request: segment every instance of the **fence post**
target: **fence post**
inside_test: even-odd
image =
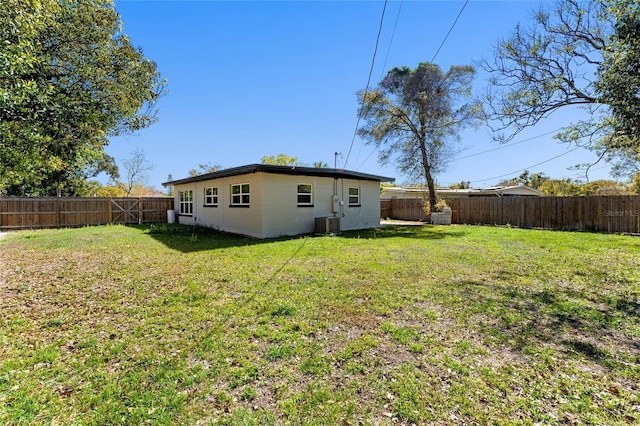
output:
[[[57,199],[56,197],[55,207],[56,227],[56,228],[60,228],[60,224],[61,222],[60,218],[61,214],[60,205],[60,197],[58,197]]]
[[[141,197],[139,197],[139,201],[138,203],[139,209],[138,224],[142,224],[143,222],[143,198]]]

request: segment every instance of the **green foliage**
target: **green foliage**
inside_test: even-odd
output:
[[[628,185],[612,180],[598,180],[585,183],[568,178],[564,179],[552,179],[542,173],[537,173],[531,174],[527,169],[517,177],[502,181],[497,185],[526,185],[543,192],[546,196],[566,196],[589,195],[625,195],[633,192],[633,182]]]
[[[392,69],[373,91],[359,91],[358,96],[360,105],[359,114],[365,123],[358,131],[359,135],[380,148],[379,160],[383,165],[394,161],[401,172],[426,183],[429,189],[429,203],[430,209],[436,204],[435,175],[443,170],[447,161],[457,153],[456,145],[459,141],[459,134],[465,127],[478,125],[480,117],[480,105],[470,101],[472,81],[475,71],[472,66],[453,66],[444,74],[437,64],[421,63],[414,69],[404,67]]]
[[[640,172],[637,172],[639,173],[634,174],[630,183],[629,188],[630,192],[640,195]]]
[[[450,186],[449,188],[454,189],[468,189],[472,186],[470,186],[470,181],[466,181],[462,180],[461,182],[451,185]]]
[[[550,179],[550,178],[543,173],[537,173],[531,174],[527,169],[518,176],[518,177],[502,181],[498,185],[506,186],[525,185],[535,189],[539,189],[543,183]]]
[[[432,214],[430,213],[432,212],[442,212],[445,208],[449,207],[448,206],[445,199],[439,198],[436,203],[432,206],[428,203],[425,203],[423,209],[426,215]]]
[[[103,171],[117,177],[117,170],[112,158],[105,156],[103,149],[110,136],[137,131],[150,125],[157,118],[153,106],[164,91],[164,82],[160,78],[155,64],[144,57],[141,50],[133,47],[129,39],[122,31],[122,24],[111,0],[47,0],[37,1],[7,0],[0,3],[0,147],[0,192],[19,195],[54,195],[79,193],[78,183]]]
[[[590,182],[580,185],[580,195],[621,195],[628,194],[628,192],[624,185],[619,182],[611,180],[598,180]]]
[[[212,173],[218,171],[222,169],[222,166],[218,165],[214,165],[210,162],[206,162],[208,163],[199,164],[197,169],[191,169],[189,172],[189,176],[196,176],[204,174]],[[170,178],[169,176],[168,181],[172,180],[171,176]]]
[[[609,0],[604,3],[606,7],[606,13],[613,24],[613,31],[608,41],[607,49],[603,50],[603,61],[598,71],[598,79],[596,86],[602,98],[602,102],[610,106],[612,117],[612,126],[615,131],[611,143],[620,146],[631,144],[638,147],[640,131],[640,99],[638,95],[640,88],[640,36],[639,32],[640,24],[640,3],[635,1]]]
[[[543,182],[537,189],[541,191],[548,196],[568,196],[581,195],[580,183],[575,182],[571,179],[567,178],[568,179],[548,179]]]
[[[285,154],[281,153],[276,156],[266,156],[262,157],[261,162],[263,164],[277,165],[288,166],[300,165],[297,157],[289,156]]]

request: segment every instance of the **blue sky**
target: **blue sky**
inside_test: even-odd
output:
[[[383,9],[384,1],[193,1],[115,0],[116,8],[134,45],[141,47],[147,57],[157,62],[159,70],[168,81],[168,94],[159,101],[159,122],[135,135],[113,138],[106,150],[119,161],[130,157],[135,149],[142,149],[153,168],[148,174],[148,184],[159,189],[170,173],[174,179],[185,178],[190,170],[205,162],[230,167],[259,162],[263,156],[284,153],[310,165],[321,160],[333,167],[336,152],[340,153],[337,165],[348,169],[394,177],[401,184],[408,180],[391,166],[378,165],[375,148],[355,136],[357,106],[356,91],[366,86]],[[518,137],[508,146],[493,142],[488,128],[463,133],[463,150],[437,178],[438,184],[446,186],[464,180],[476,187],[493,185],[526,169],[556,178],[584,178],[583,173],[567,169],[574,165],[595,160],[594,153],[556,143],[549,134],[576,117],[570,113],[551,117]],[[406,1],[388,1],[372,76],[372,86],[378,83],[387,71],[395,66],[415,67],[418,63],[431,61],[463,6],[465,1]],[[474,65],[483,57],[490,56],[498,38],[507,36],[517,23],[530,23],[531,12],[540,5],[540,1],[484,1],[470,0],[434,61],[444,70],[453,65]],[[599,164],[589,174],[591,180],[608,177],[607,165]],[[478,92],[485,86],[487,76],[479,69],[474,84]]]

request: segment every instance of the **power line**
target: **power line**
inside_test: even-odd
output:
[[[439,47],[438,48],[431,61],[431,63],[434,63],[435,59],[451,33],[462,13],[466,7],[469,1],[470,0],[466,0],[456,18],[450,28]]]
[[[444,38],[431,60],[432,64],[454,28],[467,5],[470,0],[466,0]],[[380,36],[385,12],[387,4],[387,0],[385,0],[384,6],[380,23],[378,34],[376,41],[376,47],[374,53],[368,80],[366,88],[363,97],[367,94],[373,69]],[[402,7],[403,1],[401,1],[400,7],[399,7],[390,42],[383,68],[383,73],[386,64],[393,40]],[[346,167],[352,150],[360,120],[360,116],[358,116],[356,127],[344,165]],[[363,163],[364,164],[371,156],[375,150],[374,150]]]
[[[567,179],[574,179],[583,175],[583,171],[575,171],[575,172],[567,175],[561,176],[552,176],[549,178],[554,179],[560,180]],[[604,166],[593,169],[592,170],[592,171],[603,170],[609,168],[609,166]],[[441,182],[441,184],[446,186],[452,184],[458,183],[460,181],[455,181],[457,182]],[[483,182],[490,179],[486,179],[482,180],[478,180],[470,181],[468,182]],[[527,168],[523,170],[522,171],[529,169]],[[533,167],[535,166],[530,166]],[[513,172],[516,173],[518,172]]]
[[[373,70],[381,32],[387,4],[387,0],[385,0],[381,18],[374,52],[368,79],[366,87],[363,96],[364,99],[368,91]],[[466,0],[444,38],[431,60],[432,64],[454,28],[467,5],[470,0]],[[356,126],[344,165],[345,169],[352,150],[360,120],[360,115],[358,115]],[[402,6],[402,2],[401,2],[394,26],[389,48],[384,64],[383,71],[386,66],[386,61],[388,57],[391,46]],[[373,151],[367,158],[366,162],[373,153]]]
[[[546,133],[528,138],[517,142],[511,143],[494,148],[488,150],[475,153],[460,157],[455,158],[454,161],[464,159],[470,158],[499,150],[504,149],[526,142],[552,134],[557,132],[560,129],[552,131]]]
[[[360,170],[373,154],[377,151],[377,147],[374,147],[374,148],[361,164],[354,170]]]
[[[393,42],[399,19],[401,13],[404,0],[401,0],[397,13],[392,32],[389,44],[383,65],[382,64],[380,79],[384,78],[385,69],[386,71],[386,66]],[[356,170],[360,170],[373,154],[377,151],[377,147],[374,147],[372,151],[360,165],[354,169]],[[360,152],[359,150],[357,157],[358,159]]]
[[[478,156],[492,152],[504,149],[530,141],[539,138],[547,136],[554,133],[558,133],[559,129],[555,130],[538,135],[516,142],[511,143],[487,150],[475,153],[460,157],[456,157],[451,160],[452,163],[459,160],[466,159]],[[377,148],[374,148],[370,154],[366,158],[356,170],[359,170],[369,160],[372,155],[376,152]]]
[[[387,5],[387,0],[385,0],[382,12],[377,36],[375,46],[368,78],[367,83],[365,90],[363,94],[363,100],[365,99],[369,88],[374,67],[375,61],[376,56],[379,44],[380,37],[382,30],[385,13]],[[353,146],[357,133],[359,125],[360,119],[360,115],[359,113],[352,139],[343,167],[346,168]]]
[[[384,73],[386,68],[387,61],[390,53],[396,30],[399,19],[403,4],[404,0],[401,0],[400,3],[396,17],[389,44],[383,65],[381,69],[381,74],[380,78],[382,79],[384,77]]]
[[[568,154],[583,147],[578,146],[570,150],[546,160],[530,166],[528,166],[522,169],[511,172],[505,174],[484,179],[478,179],[470,182],[479,182],[488,181],[505,177],[514,175],[516,173],[522,172],[537,166],[547,163],[560,157]]]

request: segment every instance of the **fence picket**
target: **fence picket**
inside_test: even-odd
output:
[[[167,221],[167,210],[173,209],[174,198],[166,197],[95,198],[69,198],[65,197],[57,198],[50,197],[40,198],[10,198],[0,198],[0,230],[31,229],[46,228],[75,227],[116,223],[122,224],[163,222]],[[112,202],[120,209],[120,217],[113,218]]]
[[[612,233],[627,233],[640,234],[640,195],[622,195],[616,196],[537,197],[477,197],[450,199],[446,200],[452,211],[452,223],[462,224],[511,225],[517,227],[607,232]],[[392,199],[381,201],[382,217],[403,220],[428,220],[423,210],[424,199]]]

